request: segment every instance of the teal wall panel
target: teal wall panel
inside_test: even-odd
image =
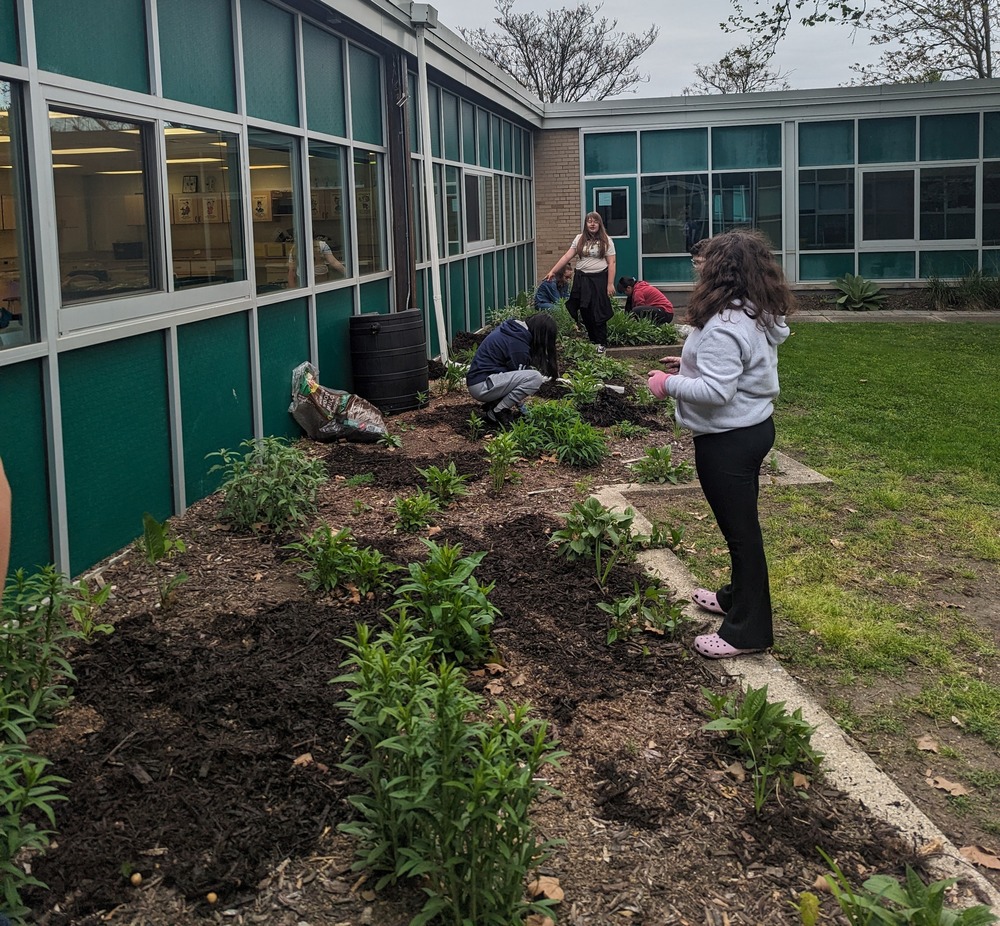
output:
[[[1000,112],[986,112],[983,118],[983,158],[1000,158]]]
[[[38,62],[42,69],[144,93],[150,90],[144,0],[88,0],[85,11],[74,12],[68,21],[66,0],[33,0]]]
[[[799,148],[798,163],[800,167],[826,165],[854,164],[855,160],[854,139],[854,120],[841,120],[837,121],[806,123],[799,124]]]
[[[236,111],[235,64],[232,14],[229,0],[171,0],[158,5],[161,71],[164,95],[168,98],[229,112]]]
[[[444,155],[447,160],[458,161],[460,157],[459,100],[455,95],[442,90],[441,99],[441,112],[443,125],[444,143]]]
[[[980,120],[979,113],[930,114],[922,116],[920,122],[920,160],[930,160],[975,159],[979,157],[980,147]]]
[[[351,106],[352,118],[352,137],[357,141],[381,145],[383,141],[381,76],[379,58],[357,46],[350,46],[349,53]]]
[[[919,270],[921,279],[927,279],[932,277],[949,278],[963,278],[978,269],[978,252],[974,250],[961,250],[957,251],[924,251],[919,254]]]
[[[248,115],[289,125],[299,125],[297,89],[295,35],[293,15],[262,0],[241,0],[242,30],[247,108]]]
[[[516,258],[516,248],[510,248],[505,251],[507,278],[507,302],[510,303],[514,301],[520,290],[519,282],[517,277]]]
[[[869,279],[912,279],[916,274],[916,265],[915,252],[863,252],[858,255],[859,274]]]
[[[3,404],[6,410],[17,409],[17,414],[0,414],[0,453],[12,492],[13,514],[10,571],[23,567],[28,573],[54,561],[49,512],[49,487],[45,431],[47,414],[43,397],[42,362],[36,360],[3,367],[1,372]]]
[[[648,257],[643,260],[642,267],[642,279],[654,284],[675,283],[684,283],[693,281],[694,277],[691,261],[689,257]],[[619,277],[624,273],[619,272],[615,275]]]
[[[506,251],[499,250],[494,253],[495,272],[494,307],[499,308],[506,306],[507,302],[506,265]]]
[[[142,531],[142,516],[146,511],[161,521],[173,513],[171,455],[164,337],[160,331],[64,353],[60,357],[60,385],[71,574],[76,575],[134,540]]]
[[[360,289],[360,299],[361,313],[378,312],[387,315],[391,310],[389,279],[381,279],[361,284]]]
[[[984,275],[995,277],[1000,276],[1000,250],[992,249],[984,249],[982,253],[982,271]]]
[[[0,61],[19,63],[20,59],[18,43],[18,23],[14,0],[0,0]]]
[[[485,253],[482,258],[482,286],[485,320],[489,321],[491,311],[497,306],[495,280],[495,264],[494,253]]]
[[[916,140],[916,125],[914,117],[890,117],[882,118],[861,119],[858,123],[858,163],[883,163],[914,160]]]
[[[310,129],[342,137],[347,135],[343,59],[343,45],[341,40],[306,23],[303,27],[303,45],[308,125]]]
[[[302,298],[258,308],[258,333],[260,348],[260,381],[263,436],[282,436],[295,439],[303,435],[301,429],[288,412],[291,396],[291,381],[294,368],[309,359],[309,325],[306,299]]]
[[[645,173],[657,173],[703,171],[708,169],[708,128],[643,131],[641,135],[641,170]]]
[[[713,128],[711,133],[712,153],[712,167],[717,170],[781,167],[781,126],[776,124],[771,125],[723,126]]]
[[[469,330],[466,318],[466,301],[464,261],[454,261],[448,265],[449,287],[449,340],[453,339],[456,332]]]
[[[616,251],[616,279],[622,275],[639,276],[638,269],[639,239],[640,224],[638,218],[637,184],[635,178],[620,178],[606,177],[598,181],[588,180],[585,184],[585,201],[588,205],[588,210],[595,207],[595,188],[626,188],[628,192],[628,237],[617,237],[613,239]]]
[[[478,255],[469,258],[467,262],[468,288],[469,326],[471,331],[477,330],[482,327],[484,323],[481,259]]]
[[[803,281],[831,281],[848,273],[854,274],[854,256],[853,252],[833,254],[801,254],[799,258],[799,279]]]
[[[349,391],[352,387],[352,373],[350,351],[350,319],[353,313],[353,296],[350,288],[321,292],[316,297],[319,375],[321,383],[326,387]]]
[[[253,437],[253,403],[250,358],[249,319],[245,313],[237,313],[182,326],[177,333],[180,380],[185,500],[189,505],[215,491],[223,479],[221,472],[208,474],[217,459],[206,460],[206,455],[224,448],[235,449],[243,441]]]
[[[615,132],[611,133],[592,133],[584,136],[584,153],[585,175],[603,175],[623,173],[634,173],[637,168],[637,137],[635,132]]]

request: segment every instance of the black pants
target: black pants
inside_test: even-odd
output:
[[[758,425],[715,434],[697,436],[694,440],[696,469],[701,486],[727,544],[731,560],[731,581],[716,593],[720,605],[726,612],[719,634],[728,644],[741,649],[763,649],[773,644],[772,614],[767,564],[758,513],[759,473],[761,465],[773,445],[775,432],[773,419],[769,418]]]
[[[574,321],[582,322],[592,343],[606,346],[608,320],[612,317],[613,309],[607,291],[608,282],[607,269],[593,273],[577,272],[574,277],[573,287],[566,306]]]

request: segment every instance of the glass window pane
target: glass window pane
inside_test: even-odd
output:
[[[975,238],[976,208],[975,181],[975,167],[923,168],[920,173],[920,238],[926,240]]]
[[[842,253],[840,254],[801,254],[799,260],[799,279],[803,281],[831,281],[848,273],[854,274],[854,253]]]
[[[426,225],[423,176],[423,163],[418,161],[411,161],[411,184],[414,208],[415,260],[419,263],[427,260],[428,256],[426,252],[426,240],[427,232]]]
[[[461,106],[462,120],[462,134],[463,142],[462,146],[463,160],[466,164],[476,164],[477,158],[476,113],[475,105],[463,100]]]
[[[708,169],[708,130],[704,128],[691,129],[663,130],[642,132],[640,137],[641,155],[641,168],[643,172],[702,171]]]
[[[299,114],[297,86],[295,21],[292,14],[262,0],[240,0],[247,111],[249,115],[275,122],[291,125],[299,125]]]
[[[984,275],[995,277],[1000,277],[1000,250],[984,250],[982,253],[982,271]]]
[[[257,293],[265,293],[285,288],[289,283],[288,259],[293,253],[293,241],[301,237],[302,225],[299,190],[293,165],[297,163],[297,141],[291,137],[264,131],[251,129],[248,134],[251,189],[252,234],[254,250],[255,284]]]
[[[480,109],[478,112],[478,162],[480,166],[486,167],[490,167],[490,117],[488,113]]]
[[[914,177],[912,169],[903,171],[867,172],[863,176],[862,207],[862,236],[865,241],[879,240],[914,239]]]
[[[505,243],[513,243],[515,235],[514,214],[514,199],[512,181],[512,177],[506,176],[502,178],[503,194],[504,234],[503,239]]]
[[[169,98],[230,112],[236,112],[235,63],[231,6],[229,2],[206,2],[202,0],[172,0],[157,5],[157,16],[160,44],[160,62],[164,96]],[[198,29],[191,29],[196,21]]]
[[[780,248],[782,223],[781,206],[781,171],[763,171],[712,175],[712,204],[713,234],[718,234],[739,227],[757,228],[766,235],[774,248]]]
[[[627,188],[595,188],[593,192],[593,210],[600,214],[607,233],[611,237],[625,237],[629,235],[629,211],[628,192]]]
[[[643,279],[655,285],[671,283],[685,283],[693,281],[694,277],[691,259],[686,257],[665,257],[643,258],[642,266],[643,272]]]
[[[175,286],[198,286],[246,279],[240,190],[239,183],[240,173],[238,135],[168,123],[164,129],[168,187],[171,203],[171,248]],[[126,210],[133,215],[142,215],[145,210],[141,194],[132,194],[136,199]]]
[[[311,263],[313,283],[318,284],[340,280],[350,275],[351,255],[349,228],[350,198],[346,196],[346,150],[341,146],[314,142],[309,145],[309,168],[313,242]]]
[[[920,160],[974,159],[979,157],[979,113],[962,113],[924,116],[920,119]]]
[[[1000,112],[984,113],[984,123],[983,154],[983,158],[1000,158]]]
[[[381,145],[383,140],[382,99],[380,62],[378,57],[352,45],[349,52],[351,109],[352,115],[352,138],[357,141]]]
[[[896,279],[914,279],[916,275],[915,252],[869,252],[859,254],[859,275],[875,280]]]
[[[18,32],[18,19],[15,0],[0,0],[0,61],[12,63],[20,63]]]
[[[1000,162],[994,161],[983,162],[982,219],[982,244],[987,245],[1000,245]]]
[[[513,172],[513,127],[511,123],[504,121],[503,126],[503,165],[502,169],[507,172]]]
[[[436,158],[441,156],[441,123],[440,100],[440,92],[437,87],[428,86],[428,105],[430,121],[431,149],[432,156]]]
[[[446,179],[445,189],[446,201],[445,205],[447,253],[451,256],[462,252],[461,230],[461,192],[459,184],[459,171],[457,167],[447,166],[445,175]]]
[[[854,245],[854,168],[845,169],[803,170],[799,171],[799,243],[801,249],[852,249]]]
[[[804,166],[850,164],[854,164],[854,124],[853,120],[830,122],[802,123],[799,126],[799,165]]]
[[[978,269],[978,252],[974,250],[961,250],[959,251],[931,251],[921,252],[919,256],[920,264],[920,278],[927,279],[934,277],[959,279],[968,275]]]
[[[913,117],[863,119],[858,122],[858,159],[860,163],[880,163],[915,160],[915,121]]]
[[[0,137],[7,140],[0,143],[0,350],[37,341],[39,329],[33,284],[30,275],[32,271],[30,221],[25,194],[27,188],[25,170],[25,139],[19,86],[0,80]]]
[[[491,115],[490,120],[491,125],[492,147],[492,165],[495,170],[502,170],[502,121],[497,115]]]
[[[151,140],[152,126],[96,114],[74,113],[61,106],[49,113],[63,300],[64,305],[109,298],[161,288],[154,275],[151,257],[153,247],[147,150]]]
[[[441,98],[441,107],[444,135],[444,158],[455,161],[460,160],[459,123],[459,101],[457,97],[450,93],[442,91]]]
[[[758,126],[740,126],[718,127],[712,129],[712,165],[714,169],[741,169],[781,166],[781,125],[760,125]]]
[[[642,234],[642,250],[644,254],[688,252],[695,242],[708,236],[708,174],[690,174],[686,175],[644,177],[640,187]]]
[[[309,128],[326,134],[342,136],[347,135],[343,66],[343,43],[339,38],[308,24],[303,24],[303,47],[306,93],[307,119]]]
[[[410,153],[419,153],[421,144],[421,130],[418,120],[418,111],[416,77],[413,73],[407,73],[407,79],[408,93],[406,105],[410,139]]]
[[[385,201],[382,162],[382,155],[373,151],[355,150],[353,154],[354,167],[355,205],[357,216],[357,249],[359,274],[364,275],[385,271],[387,267],[385,231]]]
[[[585,173],[589,175],[626,174],[635,173],[637,165],[636,136],[635,132],[616,132],[618,133],[587,134],[584,138],[584,151]]]

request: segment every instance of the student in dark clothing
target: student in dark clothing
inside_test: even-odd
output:
[[[625,311],[648,319],[659,325],[671,323],[674,316],[673,305],[661,291],[647,282],[624,276],[618,280],[618,290],[626,295]]]
[[[554,279],[544,279],[539,285],[534,298],[535,307],[541,310],[551,311],[556,308],[558,302],[568,300],[570,293],[570,282],[572,275],[572,269],[570,264],[566,264]]]
[[[485,405],[485,416],[492,424],[504,426],[516,420],[521,403],[539,390],[545,382],[558,376],[556,349],[557,326],[554,318],[546,312],[531,315],[527,320],[509,319],[488,334],[476,351],[467,374],[466,381],[470,396]]]

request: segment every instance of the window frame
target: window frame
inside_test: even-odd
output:
[[[487,250],[495,249],[497,245],[496,187],[499,176],[490,171],[464,168],[462,179],[463,194],[462,211],[462,233],[466,254],[474,254]],[[470,222],[469,209],[470,204],[469,187],[469,180],[476,180],[476,194],[482,228],[486,228],[486,192],[483,185],[488,180],[491,185],[490,196],[494,210],[493,237],[473,240],[469,233]]]
[[[609,238],[622,239],[631,238],[632,231],[630,189],[627,185],[610,185],[596,186],[592,188],[592,211],[600,214]],[[614,203],[614,193],[624,193],[625,203],[625,232],[620,234],[612,234],[608,229],[608,223],[598,201],[600,193],[607,193],[612,194],[612,200],[605,208],[613,209]]]

